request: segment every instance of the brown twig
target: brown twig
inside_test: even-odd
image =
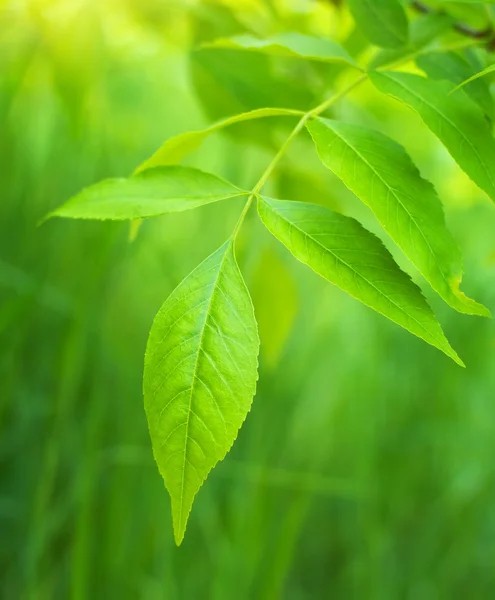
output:
[[[493,38],[495,31],[491,25],[483,29],[476,29],[464,23],[453,23],[453,29],[463,36],[481,40]],[[420,1],[414,1],[410,4],[415,10],[423,14],[440,14],[441,11],[437,11]]]

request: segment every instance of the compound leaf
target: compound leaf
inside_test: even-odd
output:
[[[100,182],[85,189],[47,216],[79,219],[122,220],[159,216],[166,213],[179,212],[222,200],[236,197],[247,194],[234,185],[214,175],[193,168],[178,166],[167,166],[150,169],[128,178],[110,179]]]
[[[448,343],[440,326],[420,290],[404,272],[400,270],[390,254],[379,239],[360,225],[356,220],[339,214],[319,205],[270,199],[264,197],[259,199],[258,208],[261,219],[270,232],[286,246],[298,260],[309,266],[317,273],[349,294],[440,350],[463,367],[462,361]]]
[[[495,201],[495,141],[491,134],[490,127],[477,105],[466,95],[462,93],[450,95],[452,85],[444,81],[434,81],[414,74],[393,72],[372,72],[369,77],[378,90],[392,96],[401,101],[417,112],[429,129],[439,138],[456,162],[479,187]]]
[[[340,178],[351,191],[370,207],[385,230],[431,285],[450,306],[463,313],[489,316],[489,310],[463,295],[459,288],[463,271],[462,258],[458,247],[446,226],[442,205],[433,186],[423,179],[402,146],[381,133],[364,127],[325,119],[311,121],[307,126],[315,142],[321,161]]]
[[[332,40],[291,32],[285,32],[269,38],[260,39],[248,34],[240,35],[229,38],[222,38],[205,45],[207,47],[225,48],[243,50],[271,55],[303,58],[317,61],[335,63],[343,63],[358,68],[356,63],[344,48]]]
[[[352,14],[358,26],[370,41],[375,45],[386,48],[396,48],[404,46],[408,43],[408,21],[404,8],[399,0],[348,0],[348,4]]]
[[[250,296],[236,262],[231,239],[193,271],[176,289],[165,302],[155,318],[150,334],[145,357],[144,388],[145,406],[155,459],[171,498],[173,524],[176,543],[181,544],[195,495],[211,470],[229,451],[250,409],[256,386],[259,343],[257,328]]]
[[[301,111],[279,108],[261,108],[233,116],[218,122],[205,129],[182,133],[167,140],[150,158],[145,161],[137,168],[136,173],[153,167],[167,165],[173,165],[181,162],[186,155],[197,149],[208,136],[225,128],[231,125],[242,122],[261,118],[277,116],[296,116],[301,115]]]

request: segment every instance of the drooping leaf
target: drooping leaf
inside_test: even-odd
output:
[[[122,220],[150,217],[187,210],[218,201],[241,196],[247,193],[230,183],[214,175],[193,168],[178,166],[165,166],[147,170],[128,178],[110,179],[100,182],[85,189],[47,216],[79,219]]]
[[[356,63],[344,48],[337,43],[328,39],[311,36],[293,32],[285,32],[266,39],[260,39],[248,34],[240,35],[229,38],[221,38],[204,46],[208,47],[225,48],[249,51],[278,56],[296,57],[325,62],[342,63],[358,68]]]
[[[289,109],[275,108],[261,108],[227,118],[214,124],[207,128],[200,130],[182,133],[166,141],[150,158],[145,161],[137,168],[136,173],[157,166],[178,164],[188,154],[197,149],[208,136],[225,128],[231,125],[242,122],[257,119],[276,116],[296,116],[301,114],[301,111]]]
[[[181,544],[194,498],[210,471],[229,451],[250,409],[256,386],[259,343],[256,323],[250,297],[235,259],[233,241],[229,240],[193,271],[175,290],[165,302],[155,318],[149,337],[145,359],[144,382],[145,406],[155,459],[171,498],[173,523],[176,543]]]
[[[348,0],[348,4],[352,14],[358,26],[373,44],[386,48],[395,48],[407,45],[408,41],[408,21],[404,8],[399,0]]]
[[[311,267],[314,271],[349,294],[440,350],[460,365],[464,365],[449,344],[420,290],[404,272],[400,270],[390,254],[379,239],[360,225],[356,220],[341,215],[318,205],[269,199],[264,197],[259,199],[258,208],[261,219],[272,234],[280,240],[294,255],[297,259]]]
[[[339,177],[374,213],[385,230],[431,285],[450,306],[463,313],[489,316],[489,310],[465,296],[459,289],[463,271],[462,258],[458,247],[446,226],[442,205],[433,186],[423,179],[402,146],[383,134],[368,128],[325,119],[318,119],[307,124],[323,163]]]
[[[492,73],[495,71],[495,64],[489,66],[481,71],[467,78],[456,86],[452,92],[452,93],[463,87],[475,82],[476,80]]]
[[[431,131],[440,139],[456,162],[479,187],[495,201],[495,141],[490,131],[490,127],[478,106],[465,93],[450,94],[453,85],[443,81],[434,81],[414,74],[393,72],[372,72],[369,77],[379,91],[390,95],[401,101],[416,111]]]
[[[488,87],[485,81],[476,81],[476,75],[473,79],[471,76],[474,72],[474,68],[468,60],[456,52],[449,51],[447,52],[430,52],[419,55],[416,59],[416,63],[420,69],[424,71],[431,79],[440,80],[447,80],[458,86],[456,89],[463,85],[466,85],[465,91],[473,101],[477,103],[488,117],[493,118],[494,110],[493,100]]]

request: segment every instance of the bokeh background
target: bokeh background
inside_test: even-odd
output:
[[[452,342],[469,367],[463,371],[444,356],[323,281],[289,257],[250,214],[238,244],[239,261],[253,296],[262,336],[259,389],[252,410],[230,455],[215,468],[197,498],[182,547],[174,547],[168,496],[153,461],[141,393],[143,354],[153,316],[172,289],[229,235],[242,207],[236,201],[151,220],[130,232],[129,224],[53,221],[37,226],[42,216],[84,186],[106,177],[128,175],[168,137],[258,105],[311,108],[348,76],[335,68],[221,50],[196,50],[205,41],[239,32],[268,33],[289,30],[332,36],[356,55],[368,52],[345,10],[327,0],[0,0],[0,597],[5,600],[126,599],[160,600],[245,599],[487,600],[495,596],[495,327],[492,321],[458,315],[438,301],[398,254],[396,258],[423,287]],[[465,290],[495,311],[495,207],[468,181],[415,116],[364,86],[335,108],[334,115],[380,128],[402,142],[442,195],[448,221],[466,257]],[[211,139],[186,162],[252,187],[293,122],[273,119],[238,126]],[[302,134],[266,188],[280,197],[321,203],[358,218],[388,242],[366,210],[318,161],[308,139]]]

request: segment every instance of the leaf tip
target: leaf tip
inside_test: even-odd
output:
[[[180,529],[174,527],[174,537],[175,543],[177,547],[180,547],[183,541],[185,533],[185,526]]]

